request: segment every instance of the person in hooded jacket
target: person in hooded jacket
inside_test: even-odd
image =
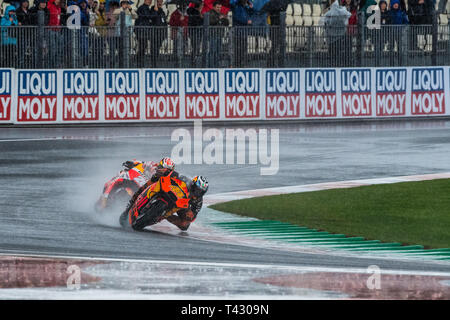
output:
[[[151,26],[151,8],[152,0],[144,0],[143,4],[139,6],[136,12],[138,17],[135,22],[135,26],[134,31],[135,32],[138,44],[137,51],[137,61],[139,67],[145,67],[146,55],[149,45],[149,28],[147,28]]]
[[[391,51],[393,48],[392,36],[390,34],[392,27],[390,27],[391,23],[391,16],[388,7],[387,0],[380,0],[378,4],[380,15],[380,24],[379,28],[374,28],[373,33],[375,36],[376,34],[374,43],[376,55],[376,65],[380,65],[381,58],[383,54],[386,44],[388,44],[388,47]]]
[[[160,49],[165,39],[167,39],[167,18],[165,13],[162,8],[163,4],[163,0],[155,0],[155,4],[151,7],[150,12],[150,19],[152,27],[150,30],[151,54],[151,66],[155,68],[158,64],[160,59]]]
[[[203,2],[200,0],[191,0],[189,6],[187,10],[188,20],[188,33],[191,43],[191,62],[192,66],[195,66],[198,59],[203,41],[203,31],[201,26],[203,26],[204,20],[202,12],[203,6]]]
[[[178,53],[180,52],[183,57],[184,55],[185,47],[189,41],[187,36],[188,32],[188,16],[186,11],[187,9],[187,3],[181,3],[177,5],[177,8],[170,16],[169,22],[171,39],[173,40],[173,59],[175,62],[175,66],[178,67],[179,65]],[[181,31],[182,36],[180,40],[179,37],[178,32]]]
[[[41,25],[46,26],[49,24],[50,17],[50,13],[47,7],[47,0],[35,0],[34,5],[30,10],[31,20],[31,25],[37,26]],[[43,21],[39,21],[39,12],[43,12]],[[42,24],[39,23],[42,22]]]
[[[370,7],[375,6],[377,6],[377,2],[374,0],[361,0],[359,3],[359,15],[362,20],[361,20],[365,26],[367,23],[367,21],[370,16],[375,13],[374,11],[370,9]]]
[[[399,0],[391,0],[389,13],[390,17],[390,22],[392,25],[396,25],[396,27],[392,27],[392,30],[389,30],[389,34],[387,36],[390,42],[391,50],[391,59],[393,59],[395,55],[398,55],[401,50],[401,43],[403,36],[404,28],[399,26],[409,25],[408,17],[405,10],[402,9],[401,4]],[[395,46],[397,48],[395,51]]]
[[[0,31],[1,41],[1,50],[3,59],[1,59],[4,67],[15,67],[15,61],[17,61],[16,54],[17,56],[17,39],[14,35],[14,27],[19,25],[16,14],[16,8],[12,5],[8,5],[6,8],[3,16],[0,23],[1,27]]]
[[[323,24],[327,40],[329,63],[333,66],[335,66],[348,63],[348,59],[353,59],[351,54],[352,44],[351,39],[347,32],[348,21],[352,14],[344,7],[340,6],[338,0],[335,0],[331,5],[329,10],[323,15],[320,21],[320,26]],[[341,50],[345,48],[345,51]]]
[[[88,62],[89,47],[88,32],[88,27],[90,26],[89,9],[87,0],[80,0],[76,3],[80,9],[81,28],[79,31],[79,36],[78,41],[81,54],[80,54],[82,61],[81,61],[84,66],[87,66]]]
[[[60,21],[62,26],[67,26],[67,21],[70,15],[67,11],[68,5],[67,6],[68,1],[66,0],[61,0],[60,4],[61,12],[60,17]]]
[[[32,41],[34,41],[32,34],[33,29],[25,29],[25,28],[21,30],[22,36],[18,37],[18,52],[20,53],[18,56],[19,60],[18,63],[20,68],[26,68],[27,64],[27,57],[30,57],[28,50]],[[28,26],[32,25],[31,15],[29,8],[29,0],[22,0],[20,3],[20,7],[16,11],[16,15],[20,26]]]
[[[60,0],[49,0],[47,4],[47,7],[49,11],[50,17],[49,15],[49,20],[48,25],[51,26],[57,27],[61,26],[60,15],[61,15],[61,11]],[[52,30],[59,31],[59,28],[52,28]]]
[[[235,67],[240,67],[247,64],[248,58],[248,53],[247,49],[248,45],[248,37],[251,29],[245,27],[250,27],[253,25],[253,21],[251,20],[251,16],[253,13],[253,3],[249,0],[231,0],[230,4],[232,12],[232,22],[234,29],[234,45]]]
[[[390,17],[390,21],[392,25],[405,25],[409,24],[408,17],[405,11],[401,9],[399,0],[391,0],[390,5],[391,6],[389,12]]]
[[[410,50],[418,50],[418,37],[423,35],[426,40],[427,38],[426,34],[432,34],[431,26],[433,21],[434,8],[435,8],[433,0],[408,0],[408,17],[411,24],[416,25],[421,25],[421,27],[415,27],[410,29],[409,42]],[[425,47],[421,47],[422,50]]]
[[[388,5],[387,0],[380,0],[378,4],[380,12],[380,25],[382,26],[387,25],[392,25],[390,13],[388,9]]]
[[[253,33],[256,37],[261,37],[266,39],[269,34],[268,13],[263,10],[264,6],[271,0],[253,0],[253,10],[251,13],[250,17],[252,21],[252,26],[256,28]],[[256,52],[264,48],[265,42],[256,41]],[[260,49],[260,45],[264,47]]]
[[[434,9],[434,5],[433,0],[408,0],[408,17],[411,24],[418,25],[428,25],[432,24],[432,17]]]
[[[37,66],[42,67],[42,62],[45,57],[45,48],[48,47],[48,40],[46,36],[42,37],[42,33],[40,28],[32,28],[30,31],[32,36],[30,40],[32,43],[33,65]],[[34,6],[29,10],[31,19],[31,25],[36,26],[47,26],[49,22],[50,18],[50,13],[47,7],[47,0],[34,0]]]
[[[29,7],[29,0],[22,0],[19,7],[16,11],[16,15],[20,26],[28,26],[32,25],[32,22]]]
[[[283,67],[281,63],[283,56],[281,49],[281,34],[280,30],[281,18],[282,18],[281,13],[287,10],[288,0],[270,0],[262,7],[261,11],[267,12],[270,20],[271,25],[269,29],[269,33],[271,42],[271,48],[269,54],[269,60],[268,67]]]
[[[358,14],[358,10],[357,3],[353,0],[342,0],[341,4],[342,4],[343,8],[344,6],[348,12],[352,15],[349,17],[347,31],[349,35],[355,35],[357,34]]]

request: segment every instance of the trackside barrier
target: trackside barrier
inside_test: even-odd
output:
[[[229,121],[248,120],[313,119],[334,119],[357,118],[365,119],[407,117],[450,116],[450,67],[440,67],[305,69],[136,69],[32,70],[0,69],[0,123],[25,124],[100,123],[187,121],[195,119]]]

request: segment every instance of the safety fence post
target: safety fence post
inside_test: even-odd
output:
[[[232,26],[229,30],[229,45],[230,63],[230,67],[234,67],[236,66],[236,62],[235,49],[234,50],[235,44],[235,26]]]
[[[38,34],[38,38],[37,41],[38,45],[36,53],[36,67],[39,68],[43,68],[44,66],[44,56],[43,51],[44,53],[45,33],[45,20],[44,11],[42,10],[38,10],[38,27],[39,25],[37,36]]]
[[[203,26],[202,31],[203,35],[202,48],[202,67],[204,68],[208,67],[209,57],[208,48],[210,47],[209,44],[210,39],[209,38],[209,32],[208,34],[209,26],[209,12],[205,12],[203,18]]]
[[[126,39],[125,32],[126,34],[125,21],[125,12],[121,12],[120,15],[120,23],[119,27],[120,32],[119,43],[119,67],[121,68],[125,68],[126,45]]]
[[[281,39],[279,40],[280,42],[280,49],[279,56],[278,67],[282,68],[285,66],[286,58],[286,11],[282,11],[281,13],[280,11],[280,22],[279,31],[280,29],[279,35]]]
[[[436,10],[433,10],[432,17],[432,45],[431,58],[431,62],[432,66],[436,66],[437,64],[437,56],[438,36],[438,26],[437,15]]]
[[[177,30],[175,43],[177,44],[174,49],[176,50],[175,55],[176,53],[176,67],[182,67],[182,63],[185,50],[185,44],[183,40],[183,33],[185,32],[184,27],[178,27]]]

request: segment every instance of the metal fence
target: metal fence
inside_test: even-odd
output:
[[[360,26],[349,26],[342,30],[320,26],[277,26],[255,27],[192,27],[186,28],[164,27],[83,27],[76,29],[69,29],[65,27],[1,27],[2,38],[0,56],[0,66],[18,68],[163,68],[278,67],[342,67],[432,65],[450,65],[450,26],[414,25],[404,26],[383,26],[379,29],[370,29]]]

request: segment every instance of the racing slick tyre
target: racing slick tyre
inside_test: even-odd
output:
[[[132,193],[135,193],[138,189],[138,187],[133,183],[124,183],[119,185],[112,190],[110,194],[110,199],[108,204],[108,208],[115,207],[120,204],[125,203],[129,200],[130,200],[131,196],[128,192],[127,189],[131,190]]]
[[[124,228],[129,227],[128,220],[128,210],[125,210],[121,215],[119,219],[119,221],[120,225]]]
[[[94,208],[97,213],[103,213],[108,210],[110,210],[121,206],[128,201],[131,197],[128,190],[134,194],[138,189],[135,183],[121,183],[114,187],[109,194],[108,198],[102,197],[95,203]]]
[[[131,226],[134,230],[139,231],[143,230],[147,226],[155,224],[162,215],[167,207],[166,203],[160,200],[156,200],[155,202],[152,202],[141,209],[139,216],[133,221]]]

